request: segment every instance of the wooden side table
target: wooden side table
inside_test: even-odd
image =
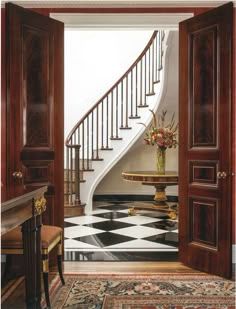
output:
[[[2,235],[12,230],[16,227],[22,225],[22,234],[25,268],[25,300],[27,309],[37,309],[41,308],[41,234],[41,215],[46,209],[46,200],[43,195],[47,192],[47,186],[45,186],[11,199],[1,204],[1,235]]]
[[[168,186],[178,185],[178,175],[176,172],[168,171],[163,174],[159,174],[155,171],[130,171],[128,172],[122,172],[122,176],[124,180],[129,181],[136,182],[140,182],[144,185],[150,185],[155,187],[155,191],[154,202],[156,203],[150,204],[142,204],[136,205],[131,209],[129,211],[130,214],[134,214],[136,209],[147,209],[156,210],[168,213],[170,218],[175,219],[178,213],[178,209],[177,205],[175,206],[169,206],[166,201],[167,201],[165,189]]]

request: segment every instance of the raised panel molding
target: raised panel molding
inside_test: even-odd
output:
[[[217,83],[218,65],[218,61],[217,26],[209,27],[201,31],[195,32],[190,36],[190,51],[189,64],[192,69],[192,73],[190,87],[191,99],[189,103],[190,105],[191,129],[190,131],[194,133],[190,137],[190,148],[204,147],[217,148],[217,129],[218,125],[217,121],[218,81]]]
[[[22,45],[23,57],[22,61],[23,75],[22,94],[23,92],[23,143],[24,147],[31,148],[37,147],[52,148],[52,133],[50,129],[50,116],[52,119],[49,97],[51,85],[48,82],[49,78],[50,64],[51,59],[49,54],[50,46],[50,39],[48,34],[44,31],[37,30],[30,26],[24,25],[22,28],[22,38],[23,36]]]
[[[24,162],[24,183],[27,187],[27,184],[33,185],[42,186],[42,184],[48,184],[53,182],[52,180],[53,162],[31,161],[33,162]]]
[[[190,208],[190,217],[191,227],[189,235],[191,244],[192,245],[202,246],[211,250],[217,250],[218,235],[217,226],[217,219],[218,213],[217,211],[218,207],[218,203],[216,199],[198,199],[200,198],[195,199],[194,197],[190,198],[189,202]]]
[[[218,185],[217,173],[218,171],[218,161],[203,161],[205,160],[199,161],[193,161],[193,160],[189,162],[190,167],[189,168],[189,185],[196,186],[210,186],[217,187]]]

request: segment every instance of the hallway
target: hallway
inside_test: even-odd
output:
[[[128,213],[128,209],[136,202],[113,201],[103,201],[95,202],[96,209],[89,215],[77,217],[65,218],[65,260],[70,261],[178,261],[178,221],[170,219],[167,214],[156,211],[139,211],[131,217]]]

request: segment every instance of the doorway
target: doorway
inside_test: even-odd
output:
[[[207,17],[210,17],[211,22],[214,18],[222,17],[222,10],[226,9],[226,12],[229,14],[224,14],[224,18],[226,15],[226,18],[225,23],[221,24],[223,31],[219,34],[221,34],[222,42],[226,42],[225,41],[229,42],[232,38],[232,36],[230,37],[232,33],[232,23],[226,21],[231,20],[232,20],[232,2],[221,8],[216,8],[218,9],[208,12],[210,13],[202,14],[205,16],[199,16],[190,21],[191,22],[196,22],[196,20],[198,20],[202,18],[206,20]],[[213,253],[217,251],[217,253],[221,254],[222,257],[218,264],[222,269],[222,263],[220,262],[224,261],[228,265],[230,265],[230,260],[231,262],[230,255],[230,247],[231,243],[230,230],[230,223],[231,223],[230,219],[231,203],[221,203],[221,199],[218,206],[219,206],[221,211],[224,210],[225,206],[227,206],[227,209],[229,216],[223,214],[222,216],[211,216],[214,220],[216,217],[217,221],[217,222],[214,223],[220,223],[218,219],[219,218],[229,218],[229,224],[225,224],[226,227],[227,225],[227,230],[223,228],[224,232],[228,232],[225,238],[223,234],[221,236],[224,241],[223,245],[224,243],[225,245],[225,240],[227,240],[227,259],[225,258],[225,254],[226,250],[222,251],[222,247],[220,242],[219,245],[219,249],[221,250],[215,250]],[[230,90],[230,79],[225,79],[224,75],[220,75],[222,83],[220,83],[221,89],[223,88],[223,90],[228,89]],[[231,178],[229,177],[226,179],[225,174],[225,172],[228,177],[227,172],[223,171],[221,171],[217,178],[224,180],[222,183],[226,184],[225,186],[224,184],[224,189],[228,189],[227,188],[227,184]],[[199,254],[193,254],[195,255],[188,254],[183,250],[182,252],[184,253],[186,257],[191,258],[195,258],[195,260],[197,260],[199,266],[202,262],[199,262],[199,257],[201,260],[201,255]],[[189,238],[185,237],[189,235],[189,230],[181,236],[186,240],[186,245],[189,246]],[[222,102],[222,104],[226,101],[227,105],[230,101],[230,100],[225,100],[225,97],[221,95],[225,95],[224,91],[220,91]],[[227,59],[228,63],[230,59],[231,54],[230,51],[230,45],[228,44],[226,49],[228,58]],[[199,209],[206,206],[206,203],[205,203],[201,201],[194,205],[199,206],[200,204],[200,208],[197,209]],[[222,38],[222,32],[229,34],[229,39],[230,40],[224,40],[225,35]],[[185,225],[188,229],[189,223],[189,216],[187,216],[185,221]],[[206,265],[212,265],[215,263],[209,263],[210,259],[206,259]],[[185,45],[185,47],[183,50],[184,53],[186,53],[189,47]],[[224,25],[228,26],[230,27],[229,31],[225,31]],[[229,69],[229,66],[222,65],[221,67],[227,70]],[[208,207],[209,211],[210,210],[214,209],[214,206],[211,202],[212,208]],[[227,276],[228,276],[230,272],[230,268],[227,268]],[[220,117],[224,120],[227,121],[228,117]],[[201,250],[205,248],[204,246],[200,246],[201,247],[197,248]],[[186,91],[185,93],[184,91],[184,96],[188,97],[187,96],[188,91]],[[201,234],[197,233],[197,235],[200,235],[200,239],[198,239],[198,243],[201,238],[202,238]],[[214,237],[212,237],[213,241],[211,241],[213,245],[215,244],[214,239]],[[206,257],[209,256],[209,249],[206,253]],[[230,163],[229,161],[225,160],[224,159],[224,163]],[[184,58],[180,60],[185,60],[189,58],[185,57],[182,57]],[[231,91],[228,91],[227,95],[231,95]],[[218,47],[220,45],[216,44],[215,43],[214,47]],[[196,232],[200,231],[200,229],[196,230],[191,230]],[[221,146],[220,150],[222,153],[223,148]],[[203,221],[202,220],[198,220],[199,224]],[[230,196],[230,194],[226,194],[223,196]],[[202,42],[197,46],[201,47]],[[225,57],[221,57],[220,59],[224,59],[225,62]],[[198,214],[202,214],[202,211],[199,211]],[[217,36],[211,36],[211,38],[215,38]],[[183,23],[186,24],[184,25],[188,24],[188,21]],[[221,114],[222,115],[221,113],[215,113],[215,115]],[[230,74],[226,74],[226,76],[230,76]],[[197,85],[201,85],[204,83],[200,83]],[[212,233],[214,234],[209,234],[214,236],[216,234]],[[213,71],[218,73],[218,70]],[[215,78],[214,81],[217,81],[217,78]],[[224,50],[220,48],[220,51]],[[23,57],[19,57],[20,60]],[[13,64],[13,61],[9,63]],[[227,84],[225,86],[225,80]],[[64,87],[58,87],[62,89]],[[184,118],[188,120],[188,117]],[[225,132],[222,129],[221,132]],[[58,173],[54,175],[58,176]],[[184,185],[184,182],[180,183]],[[187,206],[190,203],[186,203]],[[187,180],[186,176],[184,179]],[[185,132],[187,131],[185,127]],[[230,146],[229,148],[229,153],[230,151]],[[59,164],[62,168],[62,163],[61,165]],[[186,43],[186,40],[183,42]],[[218,62],[214,62],[214,64],[216,63]],[[185,122],[181,122],[182,124]],[[56,177],[57,179],[60,177]],[[218,237],[216,240],[218,241]],[[206,269],[210,271],[208,268]],[[211,34],[214,33],[213,31]],[[214,143],[216,140],[215,138]],[[227,181],[226,183],[225,178]],[[221,272],[218,273],[222,274]],[[38,18],[40,18],[39,15]],[[204,38],[206,38],[205,35]],[[63,49],[64,48],[60,49],[63,50]],[[59,62],[62,63],[62,62],[63,61]],[[199,64],[202,65],[202,63]],[[19,85],[19,83],[16,84]],[[187,85],[187,83],[184,84]],[[231,174],[228,175],[231,176]],[[227,192],[231,193],[228,191],[227,191]],[[225,202],[225,201],[226,200],[222,201]],[[220,206],[224,205],[223,206],[223,207]],[[205,42],[207,41],[206,39]],[[223,56],[225,55],[220,55]],[[186,68],[185,66],[184,69]],[[188,75],[187,73],[186,76]],[[222,79],[223,76],[223,81]],[[61,192],[62,194],[62,189]],[[183,228],[182,231],[183,233]],[[213,214],[214,215],[214,211]]]
[[[218,41],[218,36],[222,43],[223,47],[225,47],[227,53],[227,57],[226,59],[227,63],[226,70],[230,70],[229,65],[231,57],[231,50],[229,44],[224,45],[225,40],[222,34],[224,32],[229,34],[228,42],[232,40],[232,28],[233,10],[233,6],[231,2],[227,4],[220,7],[200,15],[191,19],[187,19],[187,15],[182,19],[183,23],[180,24],[183,25],[187,28],[183,27],[181,33],[185,39],[182,43],[183,49],[180,51],[184,53],[182,55],[187,54],[181,58],[180,56],[180,60],[181,65],[185,62],[185,67],[182,67],[182,71],[184,69],[188,66],[188,62],[189,58],[186,56],[194,51],[189,49],[192,47],[188,43],[188,36],[186,36],[187,31],[189,25],[192,27],[191,22],[197,29],[195,33],[199,33],[198,31],[205,33],[206,28],[201,29],[201,24],[205,25],[209,23],[210,27],[214,27],[215,23],[219,24],[220,29],[218,32],[215,27],[216,34],[217,39]],[[231,95],[230,90],[226,96],[224,89],[230,89],[230,78],[226,80],[222,74],[220,76],[220,82],[216,84],[220,87],[219,92],[220,90],[220,95],[222,107],[223,108],[225,100],[224,97],[225,94],[226,100],[227,105],[230,101],[228,99],[228,95]],[[194,222],[195,222],[194,218],[190,218],[189,215],[183,223],[181,230],[182,232],[182,236],[186,243],[190,248],[193,244],[195,249],[195,244],[190,241],[192,240],[188,238],[189,232],[195,231],[195,227],[192,227],[191,230],[185,231],[183,230],[184,226],[187,227]],[[193,71],[186,71],[187,74],[183,75],[183,82],[181,78],[181,85],[180,90],[182,90],[181,86],[182,87],[187,85],[192,81],[192,76],[195,66],[195,62],[191,69]],[[202,98],[206,98],[205,91],[206,87],[203,87],[206,85],[203,78],[199,74],[199,78],[200,79],[196,80],[197,85],[203,85],[199,94]],[[220,53],[220,61],[222,69],[226,67],[223,65],[225,57],[224,53],[222,53],[223,48],[217,49],[220,46],[217,44],[213,44],[214,48],[216,48],[216,51]],[[135,23],[134,21],[135,17],[139,17],[136,19],[143,22],[142,18],[145,15],[141,14],[131,14],[128,16],[129,20],[128,25],[134,22],[133,27]],[[212,255],[213,256],[217,257],[224,257],[225,250],[222,250],[223,246],[219,243],[219,248],[216,247],[217,256],[215,256],[215,250]],[[148,17],[149,21],[147,22],[148,26],[155,24],[154,29],[156,26],[157,21],[156,16],[150,15]],[[201,41],[194,41],[200,44],[196,46],[200,48],[206,44],[206,36],[205,35],[198,37]],[[122,24],[121,19],[124,17],[118,13],[116,17],[115,14],[111,14],[112,16],[112,20],[115,24],[119,19],[120,25]],[[227,238],[228,238],[227,247],[227,251],[230,255],[230,234],[229,236],[230,223],[231,221],[229,220]],[[182,100],[182,96],[180,96],[182,110],[186,111],[186,106],[189,106]],[[227,195],[224,195],[225,198],[224,201],[218,200],[217,199],[217,203],[222,203],[223,207],[219,206],[220,207],[220,211],[224,211],[225,207],[224,208],[224,203]],[[201,57],[196,61],[200,61],[199,62],[200,67],[205,70],[204,63]],[[226,178],[227,172],[224,171],[224,173],[217,174],[217,177]],[[219,222],[217,214],[214,218],[215,219],[215,223],[220,229]],[[184,179],[185,180],[190,177],[184,177],[181,182],[182,190],[185,183]],[[107,20],[103,21],[102,26],[106,25],[112,22],[108,19],[108,23],[106,24]],[[185,87],[184,97],[185,95],[187,98],[188,88]],[[212,51],[207,44],[206,49],[207,53]],[[219,149],[221,155],[223,150],[223,145],[219,144],[221,145]],[[218,80],[216,76],[212,81],[213,85]],[[220,189],[228,188],[225,186],[223,184],[218,187]],[[201,202],[201,205],[205,207],[205,206],[209,207],[207,203]],[[191,137],[192,134],[196,135],[199,130],[198,130],[196,126],[196,131],[192,132]],[[199,248],[201,252],[201,250],[205,250],[205,246],[200,246]],[[190,119],[190,115],[185,114],[185,119]],[[216,72],[219,72],[214,66],[210,67]],[[79,23],[85,21],[86,17],[84,15],[85,19],[81,18]],[[209,73],[209,77],[215,76],[213,72]],[[189,127],[185,127],[185,129],[181,132],[187,132]],[[177,31],[180,20],[175,25]],[[211,31],[211,37],[214,41],[215,37],[216,36],[212,36],[212,33],[215,33]],[[191,59],[195,59],[195,54],[192,54]],[[230,183],[230,177],[228,177],[228,181],[224,183]],[[208,248],[205,253],[207,258],[208,255]],[[222,22],[222,15],[225,19],[225,22]],[[185,140],[182,135],[182,141],[184,144]],[[163,16],[166,23],[166,17],[164,13]],[[229,268],[227,268],[227,275],[229,275]],[[201,230],[200,226],[201,220],[199,222],[199,230]],[[184,172],[188,171],[187,165]],[[182,122],[180,126],[184,126],[184,122]],[[232,167],[228,166],[226,168],[227,170]],[[229,205],[226,209],[230,211]],[[185,252],[183,249],[182,252],[185,256]],[[195,258],[198,259],[198,255],[195,255]],[[210,209],[214,209],[216,205],[215,202],[214,207]],[[191,259],[192,256],[186,256]],[[225,263],[229,265],[229,258],[227,263]],[[213,65],[218,64],[216,61]],[[226,83],[225,87],[221,86]],[[208,239],[207,235],[203,236]],[[224,132],[223,127],[221,132]],[[198,30],[197,25],[199,25],[199,29]],[[205,100],[202,101],[207,104]],[[208,262],[209,264],[209,259],[206,259]],[[68,17],[66,21],[69,21]],[[215,115],[219,115],[216,112]],[[189,198],[187,195],[185,198]],[[190,204],[186,203],[186,206]],[[104,17],[102,15],[102,20]],[[196,21],[200,21],[200,24],[198,22]],[[218,89],[217,87],[213,89]],[[182,195],[182,191],[180,190],[180,191]],[[150,17],[155,17],[153,18],[149,18]],[[220,162],[223,164],[223,161]],[[201,214],[202,212],[197,213]],[[204,233],[204,230],[201,231]],[[213,241],[212,243],[216,244]],[[229,129],[227,126],[227,130]],[[231,174],[228,175],[231,176]],[[187,186],[184,187],[187,188]],[[224,245],[224,243],[221,244]],[[88,21],[87,24],[88,26]],[[229,76],[231,75],[226,75]],[[195,111],[195,106],[194,109]],[[199,119],[199,114],[198,117]],[[229,150],[230,152],[230,147]],[[180,162],[183,163],[185,162]],[[198,204],[199,206],[199,201]],[[216,210],[217,212],[217,207]],[[213,233],[214,235],[214,230]],[[181,243],[182,245],[182,240]],[[220,267],[220,262],[219,265]],[[183,199],[183,195],[182,196]]]
[[[171,220],[168,216],[161,213],[153,212],[143,212],[142,214],[132,218],[128,216],[128,208],[130,205],[130,201],[121,199],[116,196],[115,200],[103,200],[98,202],[98,209],[84,217],[74,217],[65,219],[65,260],[159,260],[176,261],[178,257],[178,224],[177,220]],[[67,108],[67,92],[70,100],[73,89],[68,90],[65,86],[65,114],[70,110],[77,121],[79,118],[75,112],[74,108]],[[143,47],[153,32],[151,30],[145,31],[136,29],[134,33],[140,41],[140,35],[146,33],[143,43],[138,45]],[[75,69],[75,62],[72,55],[67,58],[72,62],[72,66],[68,68],[65,59],[65,72],[79,71]],[[177,96],[177,92],[178,83],[175,83],[175,87],[170,86],[172,90],[171,95],[167,90],[167,96],[166,101],[170,100],[170,96]],[[172,68],[176,68],[178,60],[178,53],[175,52],[175,60],[169,60]],[[99,31],[94,32],[82,30],[82,34],[86,33],[86,38],[92,35],[99,36]],[[68,30],[70,38],[74,44],[76,33],[75,28],[71,31]],[[99,185],[97,192],[101,194],[102,189],[109,181],[109,174],[107,179],[104,180],[104,184]],[[173,204],[177,202],[177,188],[173,195],[173,190],[170,192]],[[150,189],[148,199],[153,199],[153,194],[152,189]],[[140,139],[137,144],[141,144],[138,150],[142,152],[143,145]],[[82,76],[82,81],[78,85],[83,85],[86,76]],[[174,35],[175,45],[178,40],[178,35]],[[172,161],[173,169],[179,164]],[[174,46],[172,50],[177,51],[179,46]],[[65,50],[65,55],[67,56],[68,47],[66,45]],[[74,126],[75,122],[69,121],[70,126]],[[135,39],[131,36],[132,44],[135,44]],[[73,51],[79,59],[79,52],[78,55],[73,47]],[[131,56],[131,63],[136,59]],[[173,105],[166,108],[173,110]],[[176,156],[177,150],[171,156]],[[82,47],[87,43],[81,42]],[[172,93],[174,88],[176,89],[176,93]],[[67,131],[71,129],[65,125]],[[126,155],[125,162],[129,161]],[[68,83],[67,77],[65,76],[66,83]],[[104,29],[100,32],[104,35]],[[67,38],[65,34],[65,42],[67,42]],[[97,101],[91,100],[91,104]],[[174,110],[177,116],[178,110]],[[78,95],[77,100],[81,102]],[[108,33],[111,35],[111,28]],[[101,41],[100,45],[105,45]],[[82,68],[79,64],[77,68]],[[95,84],[95,89],[99,86]],[[67,122],[66,117],[65,115],[65,123]],[[120,76],[123,73],[121,69]],[[72,83],[75,80],[71,78]],[[105,40],[110,43],[109,39]],[[126,29],[124,33],[129,31]],[[118,174],[121,172],[119,168]],[[119,32],[116,29],[115,33]],[[120,29],[119,34],[122,34]],[[76,91],[79,91],[78,86]],[[165,108],[165,103],[162,107]],[[101,92],[100,96],[104,93]],[[169,158],[170,161],[174,160]]]

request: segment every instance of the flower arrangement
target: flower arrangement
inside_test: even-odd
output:
[[[149,131],[146,134],[144,140],[144,144],[149,145],[156,145],[161,150],[165,150],[168,148],[176,148],[176,147],[178,143],[176,138],[177,134],[178,125],[179,124],[175,125],[175,119],[174,121],[175,114],[173,114],[170,124],[169,124],[165,126],[165,119],[167,111],[162,111],[162,114],[158,116],[157,120],[156,117],[155,113],[151,110],[150,110],[153,115],[153,122],[150,127]]]

